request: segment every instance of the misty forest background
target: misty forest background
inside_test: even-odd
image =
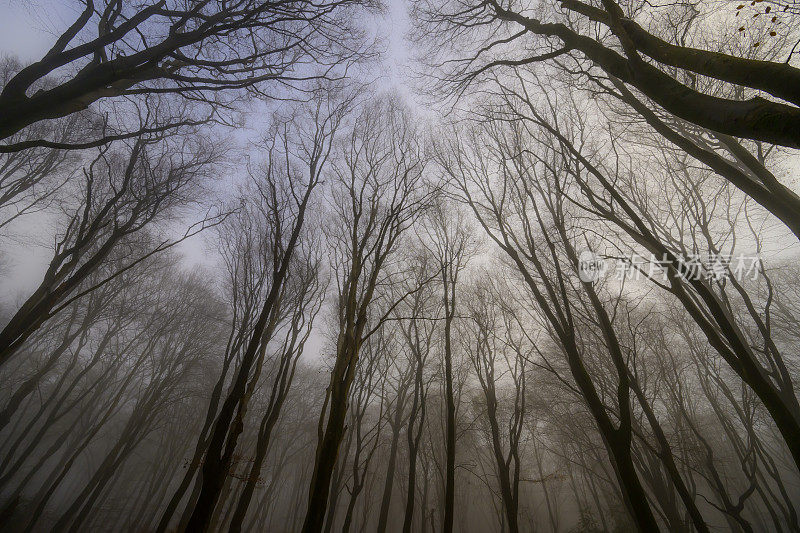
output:
[[[643,531],[800,531],[800,304],[798,156],[800,145],[800,5],[794,0],[415,0],[380,3],[374,0],[42,0],[0,6],[0,16],[17,12],[18,47],[11,43],[0,58],[0,302],[0,528],[4,531],[431,531]],[[588,250],[609,267],[592,279],[578,273]],[[37,32],[45,46],[35,54],[23,46],[23,34]]]

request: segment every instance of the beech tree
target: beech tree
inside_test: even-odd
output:
[[[730,11],[736,18],[720,13],[720,24],[712,24],[700,15],[705,4],[658,9],[645,2],[569,1],[547,2],[534,9],[515,1],[454,1],[441,4],[424,0],[414,3],[421,40],[430,27],[451,36],[451,46],[442,47],[427,38],[428,61],[434,68],[434,78],[445,82],[444,96],[461,95],[467,87],[518,69],[533,69],[549,77],[555,68],[589,93],[609,95],[611,100],[621,101],[652,129],[758,201],[800,237],[800,199],[791,187],[780,182],[769,166],[752,154],[765,152],[763,144],[799,148],[800,98],[795,89],[800,72],[797,66],[797,12],[789,2],[765,8],[740,5]],[[772,19],[769,27],[755,21],[751,32],[746,32],[747,18]],[[721,26],[725,38],[709,38]]]
[[[7,531],[416,531],[744,531],[798,531],[800,494],[799,289],[800,203],[797,192],[799,7],[783,0],[654,4],[640,0],[411,1],[408,54],[400,53],[401,5],[360,0],[274,3],[255,0],[81,0],[65,4],[45,55],[24,65],[10,50],[0,58],[0,505],[0,525]]]
[[[489,427],[488,433],[504,509],[509,531],[519,531],[520,483],[523,477],[521,455],[527,399],[527,378],[526,371],[531,353],[525,353],[521,338],[514,330],[516,323],[509,315],[513,310],[502,303],[503,289],[487,284],[475,287],[469,308],[470,319],[475,323],[467,327],[473,330],[467,337],[471,346],[467,349],[472,357],[472,364],[485,400],[486,417]],[[500,404],[501,399],[509,402],[510,406]],[[505,383],[510,377],[510,383]]]
[[[424,180],[425,159],[413,124],[407,110],[395,99],[384,99],[369,103],[355,118],[351,134],[341,143],[339,161],[331,168],[333,219],[328,233],[338,289],[336,357],[326,398],[320,418],[320,433],[303,531],[321,531],[328,503],[331,477],[343,436],[349,396],[362,344],[379,329],[397,302],[386,302],[387,296],[379,291],[379,285],[391,284],[392,261],[404,233],[414,221],[428,200]],[[375,308],[382,304],[389,308],[381,314]]]
[[[13,315],[0,333],[0,365],[4,365],[26,340],[49,318],[64,309],[67,303],[90,292],[92,287],[76,292],[77,287],[102,264],[114,248],[135,240],[138,234],[149,224],[171,214],[196,199],[209,172],[219,156],[203,137],[166,138],[162,135],[147,135],[97,149],[94,156],[83,169],[81,183],[74,184],[73,196],[65,204],[61,231],[55,236],[53,255],[41,282]],[[175,244],[175,240],[167,239],[130,261],[131,265]],[[214,224],[213,218],[202,221],[188,230],[184,238],[196,232],[208,223]]]
[[[587,201],[592,210],[596,210],[656,256],[666,259],[665,267],[668,272],[668,287],[663,287],[677,297],[690,316],[704,330],[709,342],[745,383],[753,389],[771,414],[797,464],[796,441],[799,408],[793,390],[794,386],[788,373],[781,370],[784,365],[780,351],[771,339],[765,324],[765,317],[756,309],[746,291],[734,277],[725,275],[726,279],[733,278],[730,283],[746,310],[746,320],[750,321],[760,337],[759,342],[767,343],[769,355],[763,363],[750,341],[748,333],[731,318],[732,309],[728,299],[734,295],[718,295],[719,287],[712,278],[692,275],[687,265],[685,248],[673,246],[671,238],[660,236],[665,224],[655,221],[647,210],[636,209],[638,202],[614,186],[600,167],[592,164],[568,138],[558,132],[549,122],[539,115],[538,123],[561,143],[578,165],[587,171],[586,175],[576,172],[581,192],[587,195]],[[585,187],[584,175],[597,179],[603,190],[611,194],[610,202],[599,201],[590,188]],[[724,253],[710,241],[703,247],[713,254]],[[702,217],[691,222],[698,227],[707,226],[710,222]],[[696,203],[704,201],[695,197],[690,200]],[[692,209],[686,209],[683,213],[691,213]],[[612,214],[611,210],[622,210]]]
[[[352,17],[362,8],[372,7],[371,3],[345,0],[312,4],[291,2],[279,4],[257,0],[239,0],[222,4],[207,0],[192,2],[160,0],[131,5],[119,0],[87,1],[76,2],[81,11],[72,24],[60,34],[43,57],[8,76],[0,95],[0,139],[4,139],[37,122],[66,116],[85,109],[97,102],[143,96],[171,96],[207,104],[211,107],[202,117],[219,115],[241,96],[235,92],[243,90],[268,97],[277,87],[296,84],[305,79],[342,76],[334,67],[359,59],[366,51],[363,47],[363,33]],[[2,151],[14,151],[35,146],[78,148],[101,145],[109,141],[172,128],[185,122],[178,119],[153,127],[146,126],[127,129],[128,123],[112,124],[98,132],[97,138],[82,142],[61,142],[57,139],[34,137],[21,142],[5,144]],[[307,65],[324,67],[319,74],[305,72]]]
[[[618,381],[615,386],[617,393],[613,409],[609,412],[584,361],[588,341],[577,330],[574,316],[577,312],[566,276],[577,264],[577,255],[567,236],[562,203],[558,196],[548,196],[546,187],[531,177],[511,184],[511,175],[526,169],[527,165],[514,156],[518,142],[513,136],[506,138],[502,129],[496,129],[484,139],[495,142],[497,172],[470,156],[469,148],[457,148],[454,157],[443,151],[439,164],[460,184],[464,201],[470,206],[487,233],[519,270],[567,359],[570,371],[598,427],[611,460],[628,509],[641,530],[657,529],[655,517],[633,462],[632,451],[632,411],[629,380],[625,359],[602,302],[590,284],[583,284],[593,312],[597,314]],[[473,137],[472,149],[481,145],[482,139]],[[558,241],[563,252],[559,252],[554,243]],[[507,205],[504,198],[507,194],[509,199]],[[544,202],[540,210],[538,201]],[[617,424],[612,417],[619,419]]]
[[[432,211],[428,232],[431,254],[439,269],[442,295],[443,323],[444,388],[445,398],[446,420],[445,438],[446,442],[445,493],[443,524],[443,531],[451,532],[453,528],[455,485],[456,427],[456,406],[454,393],[453,356],[453,345],[452,334],[457,305],[457,286],[460,272],[464,269],[470,252],[468,235],[462,219],[455,217],[450,218],[445,213],[448,207],[439,203]]]
[[[264,277],[263,302],[250,332],[230,388],[213,424],[198,481],[201,488],[196,500],[187,507],[193,509],[186,528],[204,530],[208,527],[241,434],[249,402],[259,378],[268,344],[272,339],[284,313],[282,303],[286,294],[290,268],[307,232],[304,228],[306,213],[332,150],[332,141],[348,110],[350,97],[341,98],[332,87],[308,109],[309,122],[305,124],[278,123],[262,174],[255,179],[256,211],[251,214],[263,217],[264,240],[262,247],[256,247],[255,253],[265,255],[258,265],[268,274]],[[292,137],[299,128],[298,138]],[[257,268],[253,275],[261,276]]]

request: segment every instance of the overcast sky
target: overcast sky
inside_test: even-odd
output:
[[[14,56],[24,63],[31,62],[41,58],[64,30],[76,19],[81,10],[81,3],[76,0],[0,0],[0,54]],[[35,283],[40,280],[52,251],[52,222],[34,215],[22,218],[20,226],[12,229],[16,242],[6,245],[6,258],[0,258],[0,265],[3,269],[0,279],[0,300],[13,301],[28,294]],[[376,76],[380,76],[387,87],[392,87],[408,94],[405,71],[409,60],[408,47],[404,37],[409,24],[405,0],[387,0],[387,11],[374,22],[377,34],[385,39],[386,53],[377,68]],[[207,256],[202,239],[196,237],[182,244],[181,250],[187,267],[203,262]],[[37,239],[31,239],[30,235],[42,235]]]

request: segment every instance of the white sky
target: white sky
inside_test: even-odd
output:
[[[70,1],[60,0],[0,0],[0,50],[4,54],[16,55],[23,61],[31,61],[41,57],[53,43],[57,32],[66,28],[75,16],[74,4]]]
[[[63,30],[73,22],[80,12],[81,3],[73,0],[0,0],[0,54],[15,56],[24,63],[35,61],[43,56]],[[14,230],[16,239],[9,243],[5,238],[3,244],[5,257],[0,257],[0,300],[9,303],[25,296],[41,278],[51,253],[50,240],[48,222],[34,215],[21,220]],[[391,87],[409,95],[405,72],[409,60],[408,47],[404,37],[408,27],[408,18],[405,0],[388,0],[386,12],[375,21],[376,33],[385,39],[386,52],[375,73],[387,87]],[[187,266],[206,263],[208,257],[201,237],[195,237],[180,246]],[[25,237],[31,235],[42,235],[35,243]]]

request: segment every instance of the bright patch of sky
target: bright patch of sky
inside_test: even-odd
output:
[[[24,63],[36,61],[46,53],[58,37],[78,16],[83,7],[80,2],[63,0],[0,0],[0,55],[14,56]],[[52,222],[41,215],[24,218],[14,228],[11,240],[3,236],[6,257],[0,257],[0,299],[8,303],[27,295],[41,279],[52,251]],[[411,92],[407,80],[410,56],[405,35],[409,26],[406,1],[402,0],[390,0],[374,21],[364,21],[366,25],[374,28],[375,35],[382,39],[384,54],[367,77],[375,79],[380,85],[409,97]],[[184,258],[185,265],[190,268],[199,265],[207,266],[213,263],[213,254],[209,254],[207,242],[199,235],[182,243],[179,249]],[[248,130],[234,133],[234,138],[240,142],[258,138],[261,123],[258,109],[253,109],[247,122]]]

